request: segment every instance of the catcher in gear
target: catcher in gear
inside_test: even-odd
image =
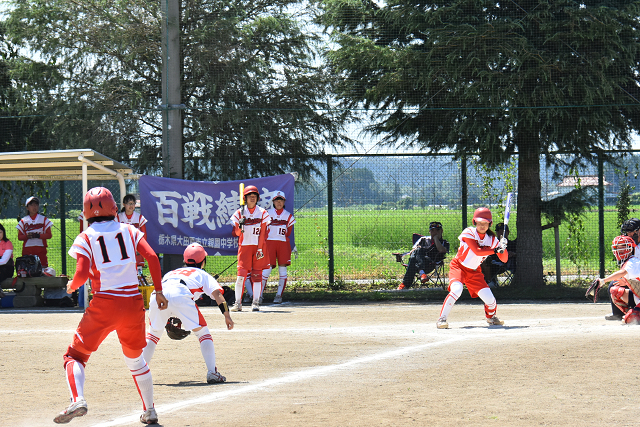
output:
[[[604,278],[598,278],[591,285],[586,295],[588,297],[592,296],[595,303],[597,299],[597,292],[602,285],[608,282],[613,282],[609,289],[612,303],[618,308],[623,315],[622,320],[628,324],[640,324],[640,307],[635,308],[640,301],[640,258],[633,256],[636,244],[630,236],[624,235],[615,237],[612,243],[612,251],[621,269]]]
[[[169,302],[168,307],[164,312],[156,309],[152,302],[155,296],[151,296],[149,313],[150,325],[143,354],[146,361],[150,363],[164,328],[170,338],[180,340],[185,338],[192,332],[198,339],[202,355],[207,367],[207,375],[206,379],[209,384],[226,382],[226,378],[217,371],[214,345],[207,323],[195,302],[201,295],[205,294],[215,301],[223,315],[227,330],[233,329],[234,324],[230,316],[229,307],[223,296],[223,290],[215,278],[203,270],[206,260],[207,253],[201,245],[193,243],[184,250],[184,267],[168,272],[162,279],[162,285],[165,296]]]

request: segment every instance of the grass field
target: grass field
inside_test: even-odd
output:
[[[337,281],[360,279],[365,279],[392,286],[402,277],[403,269],[390,253],[408,251],[411,246],[411,237],[414,232],[426,234],[429,221],[443,222],[444,236],[451,244],[451,254],[455,253],[459,245],[457,237],[462,228],[461,212],[445,209],[387,210],[335,208],[334,213],[333,230],[335,273]],[[329,242],[327,209],[307,209],[296,213],[295,237],[299,256],[293,259],[289,272],[290,284],[301,281],[326,283],[328,276]],[[62,249],[60,219],[52,219],[54,224],[53,237],[49,242],[49,263],[58,273],[62,273],[62,252],[66,255],[67,275],[73,275],[76,261],[66,254],[79,230],[78,220],[66,219],[66,249]],[[591,211],[583,217],[586,241],[578,243],[584,250],[580,273],[585,276],[597,274],[599,268],[598,239],[598,211]],[[605,209],[605,256],[608,271],[615,268],[609,249],[609,243],[618,232],[617,213],[613,207]],[[208,258],[207,271],[215,274],[227,269],[221,276],[221,281],[233,281],[236,273],[235,258],[226,256]],[[553,229],[543,231],[544,268],[546,273],[555,274],[555,246]],[[560,226],[560,239],[563,275],[575,275],[579,268],[569,260],[565,250],[570,238],[566,223]],[[21,242],[17,241],[16,219],[6,219],[1,221],[6,228],[9,239],[13,242],[16,256],[21,255]],[[517,237],[516,220],[517,211],[511,217],[511,238]]]

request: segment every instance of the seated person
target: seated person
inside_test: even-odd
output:
[[[508,261],[505,263],[500,260],[497,255],[489,255],[481,265],[481,269],[485,280],[490,287],[497,287],[496,276],[507,271],[514,272],[516,267],[517,243],[517,239],[511,240],[508,239],[509,231],[509,226],[502,223],[496,224],[496,234],[498,239],[502,238],[504,234],[508,241],[507,249],[508,255]]]
[[[429,225],[429,236],[423,236],[417,241],[410,252],[396,255],[397,259],[409,253],[411,254],[403,281],[397,289],[400,290],[411,287],[415,275],[419,272],[421,281],[423,283],[427,282],[429,273],[433,271],[436,267],[437,262],[443,261],[450,248],[450,243],[443,238],[443,230],[441,222],[431,222]]]
[[[638,246],[638,242],[640,227],[640,219],[636,218],[631,218],[624,221],[620,229],[620,236],[627,236],[633,238],[634,248],[634,256],[640,256]],[[622,320],[624,314],[612,299],[611,302],[612,312],[604,317],[607,320],[613,320],[615,321]],[[612,288],[618,285],[618,281],[611,281],[609,284],[609,292],[611,295]],[[631,298],[628,302],[630,308],[635,308],[635,301]]]

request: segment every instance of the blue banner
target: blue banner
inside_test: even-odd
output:
[[[148,220],[146,225],[147,239],[150,245],[157,253],[168,254],[182,254],[187,245],[195,242],[201,244],[209,255],[237,255],[238,247],[238,237],[232,236],[231,216],[240,206],[239,188],[241,183],[256,186],[260,192],[259,205],[267,210],[272,208],[272,197],[277,190],[285,193],[287,210],[292,211],[294,204],[294,178],[291,173],[277,176],[244,180],[221,182],[192,181],[160,177],[142,176],[139,181],[141,214]],[[293,232],[290,237],[292,249],[295,247]]]

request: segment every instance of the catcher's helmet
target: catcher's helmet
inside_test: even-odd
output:
[[[172,339],[177,340],[181,340],[187,337],[192,332],[181,329],[182,323],[180,319],[175,317],[170,317],[165,327],[168,336]]]
[[[478,221],[484,221],[489,222],[490,226],[492,223],[492,214],[490,210],[488,208],[484,207],[480,207],[475,210],[473,218],[473,224],[475,225],[477,220]]]
[[[246,187],[245,187],[243,195],[246,201],[246,198],[249,194],[254,193],[258,196],[258,200],[260,200],[260,196],[259,191],[256,186],[251,185]]]
[[[623,235],[621,236],[617,236],[613,239],[612,246],[612,250],[615,257],[618,263],[621,264],[632,256],[634,250],[635,244],[633,240],[630,236]]]
[[[83,204],[83,214],[85,219],[87,220],[91,218],[99,217],[116,216],[118,210],[117,205],[110,191],[103,187],[96,187],[91,189],[85,194]]]
[[[636,218],[630,218],[632,219],[625,220],[621,226],[620,232],[623,234],[636,231],[640,229],[640,219]]]
[[[200,244],[196,243],[192,243],[186,248],[183,255],[184,263],[187,264],[199,264],[203,262],[207,255],[206,251]]]

